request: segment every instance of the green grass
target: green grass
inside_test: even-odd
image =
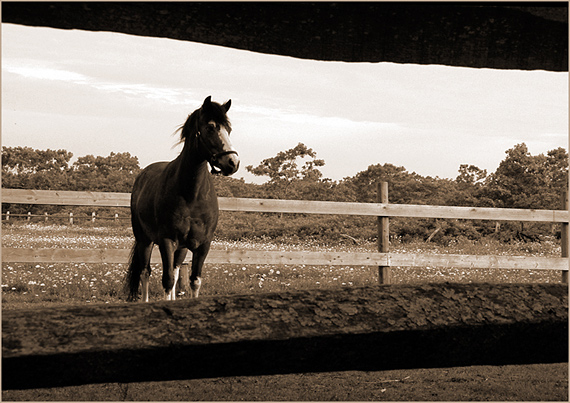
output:
[[[79,263],[51,264],[28,264],[2,263],[2,301],[4,309],[32,305],[50,305],[60,303],[110,303],[125,300],[121,285],[128,264],[89,264]],[[222,295],[309,289],[363,286],[376,284],[379,278],[376,267],[360,266],[251,265],[213,264],[206,263],[203,270],[202,295]],[[2,242],[4,247],[42,248],[130,248],[133,240],[130,228],[31,224],[11,224],[2,226]],[[558,271],[536,270],[499,270],[426,267],[422,268],[392,268],[393,283],[460,282],[511,282],[522,283],[535,282],[544,283],[560,281],[561,275]],[[539,242],[527,243],[523,242],[505,243],[492,239],[476,241],[460,239],[445,246],[425,242],[397,243],[391,246],[391,251],[403,253],[438,253],[506,255],[560,257],[560,242],[550,238]],[[277,241],[267,238],[262,239],[234,241],[217,238],[213,244],[214,249],[249,249],[325,251],[329,250],[362,252],[377,250],[373,242],[360,242],[357,246],[347,239],[338,239],[333,244],[313,238],[307,241],[281,238]],[[151,279],[151,299],[162,299],[161,275],[162,271],[160,265],[153,265]]]

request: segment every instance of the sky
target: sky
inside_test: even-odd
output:
[[[313,149],[326,164],[321,170],[324,177],[337,180],[354,175],[371,165],[389,163],[426,176],[455,179],[461,164],[475,165],[492,173],[505,157],[505,151],[519,143],[526,143],[532,155],[536,155],[560,147],[568,148],[568,73],[537,71],[499,70],[411,64],[326,62],[263,54],[190,42],[113,33],[55,29],[2,24],[2,146],[27,146],[36,149],[64,149],[73,153],[75,158],[89,154],[106,156],[113,152],[127,152],[138,157],[141,167],[156,161],[173,160],[181,150],[175,131],[208,95],[221,104],[231,98],[232,141],[241,158],[241,167],[234,177],[258,183],[269,179],[254,177],[244,169],[302,143]]]

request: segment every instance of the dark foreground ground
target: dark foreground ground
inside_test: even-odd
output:
[[[215,378],[180,381],[130,383],[126,384],[112,383],[54,388],[2,391],[2,400],[7,401],[220,401],[329,401],[333,400],[352,401],[568,401],[568,363],[495,366],[480,366],[426,369],[377,371],[348,371],[340,372]]]

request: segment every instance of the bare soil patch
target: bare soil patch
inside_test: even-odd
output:
[[[145,382],[124,384],[110,383],[54,388],[3,391],[1,400],[8,401],[331,401],[335,400],[346,401],[568,401],[568,363],[547,364],[494,366],[481,366],[379,371],[345,371],[341,372],[229,377],[160,382]]]

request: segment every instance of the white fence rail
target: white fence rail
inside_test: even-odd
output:
[[[219,198],[220,209],[228,211],[355,215],[383,217],[406,217],[521,221],[557,223],[562,225],[562,256],[558,258],[545,258],[521,256],[409,254],[383,253],[378,252],[358,253],[287,251],[265,251],[235,250],[229,251],[211,250],[207,260],[212,263],[257,264],[281,264],[377,266],[384,268],[401,266],[420,267],[426,266],[437,267],[562,270],[562,282],[567,282],[568,264],[568,210],[538,210],[416,205],[401,205],[386,203],[359,203],[233,198]],[[130,193],[56,191],[2,189],[2,203],[121,207],[128,207],[130,203]],[[3,248],[3,261],[28,263],[47,262],[123,263],[128,261],[129,251],[121,249],[42,249]],[[153,262],[160,262],[156,252],[153,256]]]

